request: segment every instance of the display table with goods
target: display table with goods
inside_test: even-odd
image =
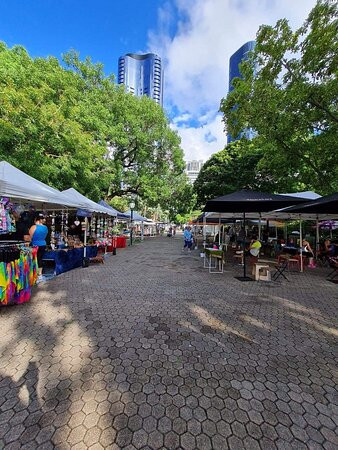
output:
[[[60,274],[76,268],[82,267],[84,256],[84,246],[76,248],[68,249],[60,249],[56,250],[46,251],[43,260],[46,261],[52,261],[55,263],[55,267],[54,272],[56,276]],[[98,247],[95,245],[87,245],[86,248],[86,257],[89,258],[96,257],[98,252]]]
[[[116,248],[126,248],[127,244],[127,240],[126,236],[117,236],[116,239]]]
[[[99,251],[106,252],[110,244],[111,246],[110,230],[112,226],[111,218],[98,217],[93,214],[89,219],[88,217],[81,223],[78,218],[69,221],[68,215],[64,214],[61,219],[61,232],[59,233],[61,240],[56,239],[55,225],[52,221],[51,232],[51,238],[52,250],[46,252],[43,259],[45,263],[52,261],[54,264],[54,274],[57,275],[82,266],[87,261],[97,256]],[[89,245],[84,245],[79,236],[69,234],[74,225],[80,228],[85,236],[85,240]]]

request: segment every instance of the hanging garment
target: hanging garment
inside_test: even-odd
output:
[[[13,246],[6,248],[0,248],[0,305],[17,304],[26,302],[30,299],[31,293],[31,287],[36,283],[38,271],[37,262],[37,248],[28,248],[24,247],[20,248]]]

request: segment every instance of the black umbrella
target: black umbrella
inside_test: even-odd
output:
[[[312,201],[298,205],[292,206],[284,209],[283,212],[297,213],[302,214],[327,214],[332,215],[337,214],[338,218],[338,193],[333,193],[335,194],[328,195]]]
[[[300,203],[308,202],[308,199],[277,194],[271,194],[247,190],[239,190],[239,191],[209,200],[206,204],[204,211],[211,212],[228,212],[232,213],[245,212],[258,213],[271,211]]]
[[[260,213],[282,208],[300,203],[308,202],[308,199],[284,195],[263,193],[249,190],[242,190],[210,200],[206,204],[204,211],[209,212],[221,212],[234,213],[243,212],[243,217],[244,225],[245,227],[245,213],[256,213],[259,215]],[[245,248],[243,248],[244,258],[243,277],[238,277],[243,281],[248,281],[252,279],[246,276],[246,267]]]

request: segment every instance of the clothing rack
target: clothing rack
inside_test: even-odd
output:
[[[0,241],[0,248],[13,247],[15,246],[20,247],[24,245],[24,246],[28,246],[29,244],[28,242],[24,241]]]
[[[26,242],[14,241],[16,242],[8,242],[0,243],[0,307],[12,304],[19,304],[29,301],[31,294],[31,287],[35,284],[37,277],[37,247],[28,247]]]

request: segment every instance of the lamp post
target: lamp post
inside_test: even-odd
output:
[[[135,204],[132,200],[129,205],[131,213],[131,222],[130,239],[130,244],[132,247],[133,237],[133,209],[135,208]]]

